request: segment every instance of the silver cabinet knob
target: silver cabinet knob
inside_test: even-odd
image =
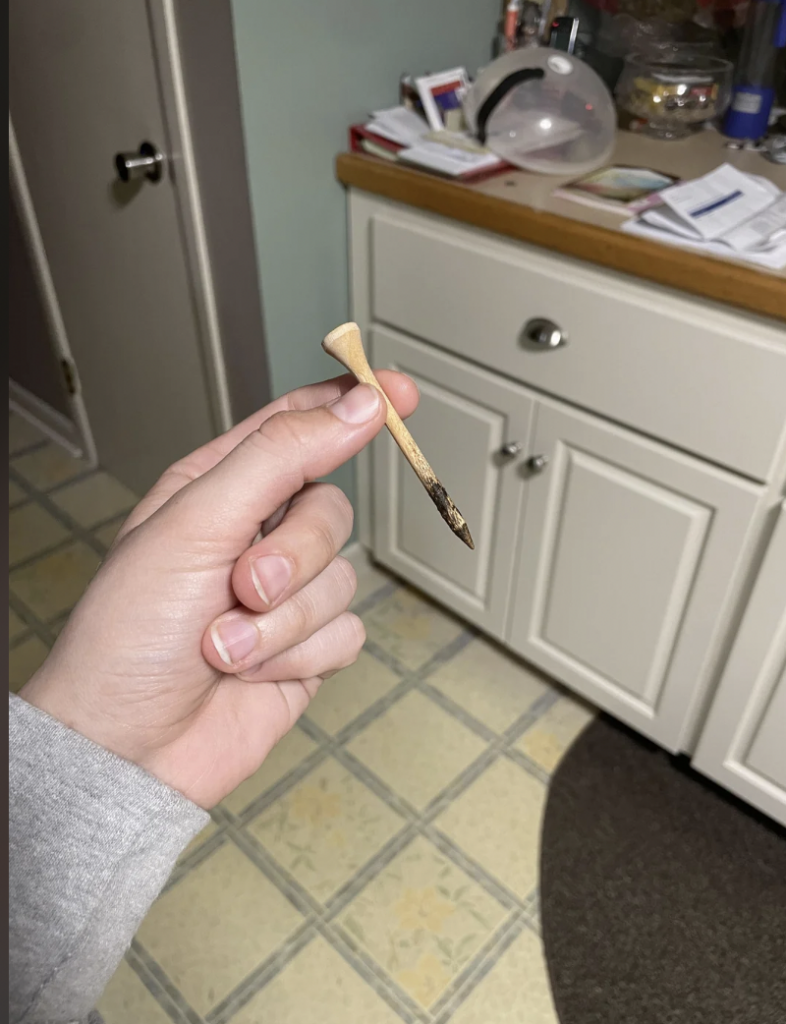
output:
[[[523,332],[523,344],[530,348],[541,349],[551,349],[567,344],[567,335],[554,322],[543,318],[533,318],[526,323]]]
[[[539,454],[531,457],[527,460],[527,466],[531,472],[535,473],[540,472],[546,467],[549,461],[549,457],[543,454]]]
[[[515,458],[522,450],[522,445],[517,442],[507,442],[500,447],[499,455],[507,459]]]
[[[114,159],[115,166],[119,180],[125,183],[136,180],[145,179],[155,183],[160,181],[163,175],[164,156],[152,143],[142,142],[137,153],[118,153]]]

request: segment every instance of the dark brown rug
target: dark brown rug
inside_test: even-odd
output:
[[[783,831],[707,782],[685,765],[608,719],[600,717],[576,742],[554,775],[545,812],[541,869],[542,930],[552,989],[561,1024],[786,1024],[786,837]]]

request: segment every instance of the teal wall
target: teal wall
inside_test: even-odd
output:
[[[400,73],[418,74],[464,64],[471,73],[488,61],[500,0],[327,0],[298,4],[253,0],[232,0],[243,116],[268,349],[274,390],[277,395],[309,382],[336,375],[340,368],[319,348],[322,337],[348,317],[348,296],[345,195],[334,174],[335,155],[346,147],[348,124],[363,119],[368,111],[396,104]],[[354,500],[353,467],[345,465],[332,478]]]

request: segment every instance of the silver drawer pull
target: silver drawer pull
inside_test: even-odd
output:
[[[507,442],[500,447],[499,454],[500,456],[506,459],[514,459],[522,450],[522,445],[517,442]]]
[[[548,464],[549,460],[548,456],[541,454],[530,457],[527,461],[527,466],[532,473],[540,473]]]
[[[567,343],[567,335],[552,321],[542,318],[533,318],[526,323],[523,332],[523,343],[528,347],[540,349],[552,349]]]

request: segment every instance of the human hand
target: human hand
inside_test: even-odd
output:
[[[375,390],[347,376],[296,390],[171,467],[132,513],[106,559],[60,635],[48,659],[19,695],[104,747],[141,766],[206,809],[213,806],[253,772],[302,713],[326,676],[354,662],[366,637],[361,621],[347,610],[357,587],[353,569],[338,553],[351,534],[352,505],[337,487],[315,482],[359,452],[385,425],[385,405]],[[417,389],[409,377],[382,370],[378,379],[401,416],[411,415],[418,403]]]

